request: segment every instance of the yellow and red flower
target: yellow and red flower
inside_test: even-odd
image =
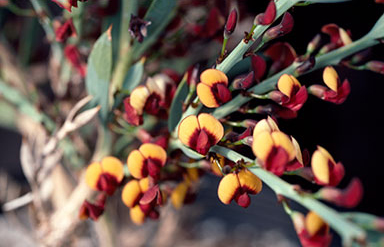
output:
[[[224,134],[224,129],[221,123],[211,115],[206,113],[202,113],[197,116],[191,115],[183,119],[180,124],[178,128],[178,136],[181,142],[187,146],[191,148],[204,155],[207,154],[209,149],[220,141]]]
[[[344,167],[340,162],[336,163],[333,158],[328,151],[323,148],[318,146],[316,151],[313,153],[311,163],[312,170],[316,183],[322,185],[335,186],[339,184],[344,175]]]
[[[85,176],[86,182],[90,188],[94,190],[106,192],[108,195],[112,195],[121,182],[124,177],[124,170],[122,162],[118,159],[111,156],[109,156],[102,159],[101,162],[94,162],[90,164],[87,168]]]
[[[309,92],[319,98],[323,100],[331,102],[337,104],[343,103],[346,99],[350,92],[350,83],[346,78],[342,84],[337,73],[335,69],[331,66],[327,66],[324,70],[323,74],[323,78],[324,82],[328,87],[329,89],[323,86],[319,85],[313,85],[308,88]]]
[[[298,212],[294,212],[291,216],[294,224],[295,229],[298,235],[300,241],[303,247],[326,247],[330,245],[332,237],[329,231],[329,225],[323,221],[321,217],[320,217],[315,213],[311,211],[304,218],[304,215]]]
[[[308,94],[305,86],[301,86],[300,82],[293,76],[287,74],[283,74],[279,79],[277,85],[278,91],[273,91],[269,94],[272,100],[273,100],[285,107],[289,108],[293,111],[298,111],[303,105],[307,101]]]
[[[90,203],[89,201],[85,200],[80,208],[79,213],[79,217],[81,220],[85,220],[89,218],[95,221],[103,214],[105,206],[106,196],[103,192],[97,198],[95,203]]]
[[[332,23],[333,24],[328,24],[323,26],[321,30],[324,33],[329,35],[331,40],[330,39],[330,44],[333,44],[335,49],[336,48],[352,43],[352,41],[350,37],[350,33],[341,28],[337,25]]]
[[[232,173],[226,175],[222,178],[218,187],[218,196],[221,202],[225,204],[230,204],[233,199],[240,206],[246,208],[250,205],[251,201],[249,194],[258,194],[262,189],[262,183],[260,179],[255,175],[247,169],[243,169],[238,172]]]
[[[270,118],[260,121],[255,127],[253,134],[253,138],[252,149],[260,164],[263,168],[279,176],[283,174],[286,169],[288,163],[294,160],[296,156],[296,151],[294,146],[290,138],[285,134],[279,130],[275,122]]]
[[[231,99],[231,93],[228,88],[228,79],[226,75],[222,72],[218,70],[214,69],[206,69],[200,76],[200,82],[197,86],[197,94],[199,98],[203,105],[210,108],[214,108],[219,106],[227,102]]]
[[[142,116],[144,112],[164,118],[168,115],[167,111],[172,101],[173,96],[176,90],[176,84],[171,77],[163,73],[155,76],[151,78],[148,78],[145,85],[141,85],[133,89],[129,97],[125,99],[124,103],[125,107],[125,117],[128,123],[136,126],[142,124]]]
[[[127,164],[131,175],[135,178],[140,179],[145,177],[150,176],[155,179],[159,178],[161,169],[165,164],[167,159],[167,155],[165,150],[160,146],[156,144],[148,143],[144,143],[146,144],[142,144],[138,150],[133,150],[129,155],[127,159]]]

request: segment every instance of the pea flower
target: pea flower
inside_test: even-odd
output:
[[[260,121],[255,127],[253,134],[253,139],[252,148],[253,152],[257,158],[263,168],[273,173],[278,176],[282,175],[286,169],[287,164],[295,159],[296,155],[296,151],[294,146],[290,138],[285,134],[279,130],[275,122],[270,118]]]
[[[315,213],[311,211],[305,216],[298,212],[294,212],[291,216],[294,224],[295,229],[298,235],[300,241],[303,247],[326,247],[330,245],[332,237],[329,231],[329,225],[322,220],[322,218]]]
[[[264,54],[272,59],[272,64],[269,70],[269,74],[274,74],[277,72],[282,70],[292,64],[295,60],[297,56],[296,52],[292,46],[288,43],[284,42],[277,42],[275,43],[269,47],[267,49],[264,53]]]
[[[165,150],[160,146],[156,144],[148,143],[144,143],[146,144],[142,144],[138,150],[134,150],[128,155],[127,162],[128,168],[131,174],[135,178],[140,179],[145,177],[150,176],[155,179],[158,179],[160,175],[160,170],[165,164],[167,159],[167,155]]]
[[[218,196],[221,202],[225,204],[230,204],[233,199],[240,206],[246,208],[250,205],[251,201],[249,194],[257,194],[261,191],[262,187],[262,183],[260,179],[255,175],[247,169],[243,169],[238,172],[232,173],[226,175],[222,178],[218,187]]]
[[[228,85],[228,79],[226,75],[222,72],[218,70],[214,69],[206,69],[200,76],[200,82],[197,86],[197,94],[200,100],[204,106],[211,108],[215,108],[227,102],[231,99],[231,93],[227,87]]]
[[[313,85],[308,88],[309,92],[319,98],[323,100],[331,102],[337,104],[343,103],[346,99],[350,92],[350,83],[346,78],[343,83],[341,83],[338,75],[335,69],[331,66],[327,66],[324,70],[323,74],[323,78],[324,82],[328,87],[329,89],[323,86],[319,85]]]
[[[336,163],[333,158],[328,151],[323,148],[318,146],[316,151],[312,154],[311,164],[312,170],[316,183],[320,185],[337,186],[343,177],[344,175],[344,166],[340,162]]]
[[[298,111],[303,105],[307,101],[308,94],[305,86],[301,86],[300,82],[293,76],[287,74],[283,74],[279,79],[277,85],[278,91],[273,91],[269,94],[272,100],[273,100],[285,107],[289,108],[293,111]]]
[[[358,205],[358,204],[361,200],[363,196],[363,188],[361,183],[359,179],[358,178],[354,178],[346,188],[342,190],[334,187],[325,187],[320,190],[320,191],[316,193],[319,194],[320,198],[341,207],[352,208]]]
[[[197,168],[188,168],[185,173],[184,176],[184,180],[177,185],[173,190],[171,194],[171,202],[173,206],[177,209],[179,209],[185,204],[191,203],[195,200],[196,194],[193,190],[193,186],[199,179],[199,172]]]
[[[144,194],[149,188],[149,178],[147,177],[139,180],[134,179],[128,182],[124,187],[122,191],[121,197],[123,202],[127,207],[132,208],[137,205]]]
[[[85,200],[80,208],[79,213],[79,217],[81,220],[85,220],[89,218],[95,221],[103,214],[105,206],[106,196],[103,192],[97,198],[95,203],[90,203],[89,201]]]
[[[180,124],[178,130],[178,136],[181,142],[185,145],[195,150],[201,154],[206,155],[209,149],[220,141],[224,134],[224,129],[221,123],[211,115],[206,113],[202,113],[197,116],[191,115],[183,119]]]
[[[111,156],[109,156],[102,159],[101,162],[94,162],[90,164],[87,168],[86,172],[85,177],[86,182],[89,187],[94,190],[106,192],[108,195],[112,195],[121,182],[124,177],[124,171],[122,162],[118,159]]]

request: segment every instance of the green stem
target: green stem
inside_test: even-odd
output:
[[[226,37],[224,37],[223,44],[222,46],[220,58],[224,58],[225,51],[228,40],[228,38]]]
[[[306,71],[305,74],[323,67],[330,65],[337,65],[342,59],[362,50],[380,43],[376,40],[365,36],[364,37],[350,44],[323,55],[316,58],[316,62],[314,67],[310,70]],[[252,92],[256,94],[263,94],[274,89],[279,77],[284,74],[294,74],[296,68],[302,64],[296,62],[291,65],[285,69],[263,81],[263,82],[249,89],[249,92]],[[252,99],[239,95],[230,101],[218,108],[217,107],[213,113],[213,116],[218,119],[222,118],[230,114],[238,109],[242,105],[246,103]]]
[[[348,221],[336,211],[313,198],[307,195],[298,193],[293,186],[275,175],[257,166],[255,166],[248,169],[256,175],[276,193],[290,199],[295,201],[310,210],[315,212],[331,226],[342,237],[345,244],[349,244],[356,240],[365,240],[366,234],[364,230],[355,224]],[[242,160],[246,162],[254,162],[254,161],[232,150],[219,146],[213,146],[210,151],[218,153],[235,162]]]

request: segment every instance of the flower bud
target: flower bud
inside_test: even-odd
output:
[[[350,183],[346,189],[342,190],[332,187],[328,187],[322,188],[319,192],[319,193],[322,199],[335,204],[335,205],[348,208],[352,208],[358,205],[358,204],[361,200],[363,195],[363,188],[361,183],[359,179],[355,178],[350,182]]]
[[[233,9],[230,13],[228,17],[227,21],[225,25],[225,31],[226,35],[231,35],[235,29],[236,28],[237,20],[237,10],[235,9]]]
[[[259,25],[257,24],[264,25],[270,25],[274,20],[276,16],[276,6],[274,1],[272,0],[269,3],[265,12],[257,15],[254,20],[254,25]]]
[[[313,53],[315,50],[319,48],[321,41],[321,35],[319,34],[317,34],[308,44],[306,53],[309,54]]]
[[[268,41],[278,38],[287,34],[291,32],[293,28],[294,22],[294,20],[292,16],[289,12],[286,12],[284,15],[280,24],[271,28],[264,34],[263,39],[263,40]]]
[[[384,62],[380,61],[371,61],[365,64],[365,68],[374,72],[381,73],[379,74],[384,74]]]

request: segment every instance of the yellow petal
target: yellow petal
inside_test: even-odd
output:
[[[139,182],[140,188],[143,193],[147,191],[149,188],[149,177],[145,177],[147,178],[140,179]]]
[[[137,150],[133,150],[129,155],[127,159],[127,164],[131,175],[135,178],[139,179],[144,177],[143,171],[145,163],[145,159],[143,155]]]
[[[122,162],[118,159],[114,157],[110,156],[103,158],[101,162],[101,166],[104,173],[107,173],[114,176],[119,183],[121,182],[124,177],[124,168]]]
[[[324,151],[321,151],[318,146],[318,149],[313,153],[311,161],[311,165],[314,176],[321,182],[327,184],[329,183],[330,176],[329,171],[329,167],[328,163],[329,159],[325,153],[324,155]]]
[[[199,83],[196,89],[197,95],[204,106],[208,107],[209,108],[215,108],[219,106],[219,104],[216,100],[214,95],[211,89],[211,87],[203,83]]]
[[[338,87],[339,85],[338,83],[339,79],[338,75],[336,71],[333,67],[329,66],[328,66],[324,69],[323,74],[323,80],[326,85],[332,90],[336,92],[338,91]]]
[[[346,45],[353,43],[352,42],[352,41],[350,37],[346,31],[342,28],[339,28],[339,32],[340,38],[345,46]]]
[[[291,78],[295,78],[294,77],[287,74],[283,74],[279,79],[277,85],[277,86],[280,92],[281,92],[288,97],[290,97],[294,86],[295,86],[295,81]]]
[[[295,157],[296,155],[296,159],[301,163],[299,164],[304,164],[303,161],[302,154],[299,144],[295,138],[291,136],[292,143],[294,147],[296,153]]]
[[[194,115],[190,115],[182,120],[179,125],[178,130],[178,137],[183,144],[187,146],[190,146],[190,142],[191,138],[196,131],[197,133],[200,129],[200,128],[197,117]]]
[[[254,174],[247,169],[243,169],[238,173],[238,177],[240,182],[241,187],[244,188],[244,187],[248,189],[248,193],[253,194],[257,194],[261,191],[262,187],[262,181]]]
[[[99,162],[92,162],[87,168],[85,176],[85,180],[87,184],[90,188],[94,190],[98,190],[97,187],[97,185],[99,178],[103,171]]]
[[[179,209],[181,208],[183,204],[187,193],[188,187],[187,183],[183,182],[179,184],[178,184],[174,190],[172,191],[171,198],[171,202],[173,206],[177,209]]]
[[[320,146],[317,146],[317,149],[328,159],[332,161],[332,163],[336,163],[332,156],[331,155],[327,150]]]
[[[290,138],[287,135],[280,131],[276,131],[271,134],[271,135],[274,142],[275,146],[279,146],[283,148],[287,152],[290,161],[294,159],[296,155],[296,151],[292,143]]]
[[[188,177],[191,182],[197,182],[199,179],[199,170],[196,168],[188,168],[187,171]]]
[[[306,216],[305,221],[305,225],[306,229],[310,236],[314,236],[320,229],[327,225],[322,219],[322,218],[312,211],[310,211]]]
[[[139,182],[138,180],[131,180],[125,185],[122,191],[122,196],[121,194],[122,200],[123,202],[126,206],[131,208],[135,206],[139,199],[140,195],[142,195],[142,193]]]
[[[252,147],[253,152],[257,158],[263,161],[266,161],[274,145],[274,142],[271,135],[272,134],[267,131],[263,131],[258,134],[253,140]]]
[[[206,84],[207,86],[211,86],[217,83],[225,83],[225,85],[228,85],[228,79],[226,75],[223,72],[216,69],[207,69],[200,75],[200,79],[202,83]]]
[[[209,114],[205,113],[202,113],[198,115],[198,120],[200,128],[205,130],[208,133],[212,135],[215,139],[215,144],[219,142],[223,136],[224,134],[224,129],[222,125],[216,118]]]
[[[130,210],[130,215],[132,222],[136,224],[137,225],[142,225],[144,223],[145,219],[145,215],[140,208],[140,207],[141,206],[137,205]]]
[[[146,143],[142,145],[141,145],[139,149],[139,150],[143,156],[147,159],[149,158],[158,160],[160,161],[162,166],[164,166],[166,162],[167,158],[167,155],[165,150],[160,146],[156,144],[150,143]]]
[[[150,92],[146,86],[141,85],[141,86],[136,87],[131,93],[130,98],[130,103],[132,107],[136,110],[139,115],[142,115],[145,104],[147,100],[150,95]]]
[[[276,123],[269,115],[267,119],[260,120],[256,125],[253,132],[253,138],[255,138],[260,132],[267,131],[271,133],[271,132],[275,131],[279,131],[279,129]]]
[[[239,181],[236,175],[232,173],[224,176],[221,180],[218,187],[218,196],[221,202],[225,204],[230,204],[236,193],[236,192],[240,187]]]

